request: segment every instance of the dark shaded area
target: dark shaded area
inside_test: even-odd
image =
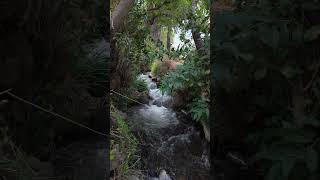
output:
[[[36,0],[32,1],[26,0],[5,0],[0,2],[0,92],[10,88],[12,93],[17,96],[51,111],[57,113],[85,126],[108,135],[109,112],[107,95],[109,82],[108,77],[107,62],[110,53],[108,49],[109,35],[109,17],[106,16],[109,3],[104,1],[92,0],[64,0],[48,1]],[[9,158],[11,163],[0,166],[0,176],[9,178],[9,176],[26,178],[31,177],[57,177],[64,176],[64,174],[57,174],[56,167],[61,165],[55,163],[61,154],[64,148],[81,140],[81,145],[86,144],[86,138],[91,143],[96,140],[98,145],[104,142],[104,149],[107,150],[107,139],[99,140],[100,136],[85,129],[26,104],[7,94],[0,94],[0,158],[6,162]],[[98,172],[105,176],[105,164],[100,164],[104,169]],[[86,151],[85,147],[73,149]],[[93,145],[87,151],[94,151]],[[104,159],[99,160],[107,162],[107,154]],[[25,165],[19,162],[26,161]],[[90,164],[82,164],[83,167]]]
[[[211,145],[213,173],[217,179],[297,179],[319,179],[319,126],[320,120],[319,107],[320,89],[319,62],[320,43],[319,34],[319,2],[313,1],[275,1],[270,0],[261,2],[251,1],[243,2],[237,1],[237,9],[212,11],[212,32],[211,51],[213,55],[212,71],[213,83],[211,89],[211,97],[215,104],[211,106],[212,130],[212,141]]]

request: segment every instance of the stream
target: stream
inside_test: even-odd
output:
[[[150,100],[148,105],[140,105],[132,107],[128,112],[129,121],[135,133],[138,136],[140,143],[142,167],[145,173],[145,180],[152,180],[206,180],[210,179],[209,173],[210,169],[209,156],[209,145],[201,131],[201,128],[197,128],[192,120],[185,114],[177,112],[170,108],[170,103],[175,99],[167,94],[162,94],[156,83],[152,81],[150,73],[145,74],[141,74],[138,78],[145,81],[148,85]]]

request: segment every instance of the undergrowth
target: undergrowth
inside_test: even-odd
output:
[[[37,176],[36,175],[35,171],[31,168],[29,163],[27,161],[27,156],[21,149],[17,147],[8,135],[8,128],[1,128],[0,131],[0,150],[1,148],[0,155],[0,178],[5,179],[9,179],[13,177],[16,179],[23,180],[30,180]]]
[[[102,52],[95,49],[96,47],[92,46],[94,47],[89,48],[90,50],[88,51],[80,50],[78,60],[75,64],[74,72],[76,76],[76,77],[82,84],[86,85],[90,93],[94,96],[100,96],[100,97],[106,94],[107,90],[107,84],[106,77],[108,77],[108,68],[107,70],[108,64],[108,59],[105,53],[106,52]]]
[[[160,64],[161,66],[161,61],[159,60],[154,61],[151,65],[151,73],[153,76],[157,76],[159,74]]]
[[[137,90],[139,92],[147,92],[148,90],[147,83],[144,81],[139,79],[135,79],[133,82],[133,88]]]
[[[139,103],[139,97],[147,94],[148,92],[148,88],[146,82],[137,78],[135,78],[129,85],[127,88],[123,88],[117,92],[121,94],[121,95],[114,93],[111,94],[111,99],[114,105],[119,109],[123,111],[126,111],[131,107],[137,104],[138,103],[134,101],[138,101]]]
[[[193,120],[197,121],[208,122],[209,112],[209,101],[208,97],[209,85],[209,74],[210,76],[209,63],[210,63],[208,55],[200,55],[197,53],[191,51],[186,57],[184,64],[178,66],[175,70],[168,73],[161,81],[160,90],[163,92],[172,93],[186,92],[188,95],[189,102],[185,96],[186,105],[185,107],[191,114]]]
[[[224,124],[231,123],[223,129],[223,133],[217,133],[216,138],[221,140],[217,147],[221,149],[243,141],[238,147],[245,147],[250,170],[258,174],[255,179],[277,180],[282,179],[298,180],[299,179],[314,180],[320,177],[320,160],[319,127],[320,120],[319,107],[319,75],[315,75],[319,69],[319,23],[318,18],[320,1],[307,1],[287,0],[275,1],[271,0],[259,1],[249,1],[245,2],[237,0],[238,7],[235,11],[219,13],[215,17],[215,27],[212,44],[212,52],[217,56],[214,66],[214,90],[216,95],[215,106],[224,108],[216,109],[215,125],[217,132]],[[239,139],[240,135],[248,138]],[[214,158],[219,158],[218,152]],[[240,133],[234,132],[236,128]],[[229,131],[233,133],[225,135]],[[226,118],[225,114],[231,115]]]
[[[114,175],[115,176],[120,179],[126,177],[129,173],[130,170],[135,169],[135,167],[138,163],[138,158],[137,154],[138,150],[138,141],[132,132],[126,121],[124,119],[120,114],[118,114],[114,107],[115,106],[111,106],[111,115],[114,119],[114,124],[111,129],[111,143],[110,150],[111,148],[110,155],[110,161],[120,161],[119,165],[116,169]]]

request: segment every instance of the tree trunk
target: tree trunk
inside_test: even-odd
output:
[[[115,9],[112,13],[111,22],[111,29],[112,33],[119,32],[121,32],[125,30],[124,24],[131,9],[133,8],[135,0],[121,0]],[[108,69],[109,69],[109,73],[111,74],[110,81],[111,81],[110,85],[110,89],[114,89],[116,90],[120,88],[123,81],[126,81],[122,78],[122,74],[120,71],[117,67],[119,63],[119,52],[116,46],[116,39],[111,39],[111,45],[110,43],[112,53],[111,54],[111,63]]]
[[[195,45],[197,50],[201,50],[204,46],[204,43],[202,39],[201,38],[201,33],[196,29],[195,24],[192,20],[191,22],[192,26],[192,36],[194,40]],[[196,13],[197,5],[199,1],[200,0],[193,0],[192,3],[192,14],[195,14]]]
[[[151,29],[152,37],[154,41],[154,42],[158,42],[160,40],[161,30],[161,29],[157,23],[157,21],[155,18],[153,22],[152,21]]]
[[[168,27],[167,38],[167,48],[169,52],[171,48],[171,27]]]
[[[112,30],[115,32],[121,32],[123,29],[124,22],[128,15],[130,10],[131,10],[134,5],[135,0],[121,0],[119,4],[117,6],[112,14],[112,18],[111,20],[112,26]]]
[[[200,32],[197,32],[199,31],[193,29],[192,32],[192,36],[194,40],[195,45],[197,50],[201,50],[204,46],[204,43],[202,39],[201,40],[201,36]]]

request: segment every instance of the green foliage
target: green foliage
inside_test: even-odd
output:
[[[94,73],[101,73],[91,69],[94,65],[84,66],[78,69],[78,64],[87,63],[88,60],[86,52],[83,52],[83,46],[88,44],[105,34],[105,27],[108,20],[105,16],[103,1],[89,0],[74,0],[70,1],[60,0],[53,1],[33,0],[22,0],[18,2],[6,0],[0,4],[0,26],[1,36],[0,34],[1,58],[6,62],[13,58],[18,62],[10,65],[12,63],[2,63],[0,72],[7,66],[13,69],[8,70],[15,74],[11,86],[14,87],[16,93],[21,97],[52,110],[61,109],[72,100],[77,98],[72,97],[68,97],[68,101],[61,101],[62,97],[73,95],[74,92],[60,92],[75,84],[70,84],[64,83],[75,79],[74,74],[81,74],[87,83],[101,78]],[[2,115],[9,126],[9,132],[12,137],[14,142],[25,151],[30,154],[36,154],[44,159],[48,158],[49,151],[52,141],[57,139],[56,126],[60,125],[61,119],[56,120],[52,117],[30,107],[26,109],[20,110],[16,108],[23,105],[18,103]],[[64,112],[74,112],[75,107],[68,106]],[[14,115],[20,113],[29,115],[19,117]],[[64,123],[64,129],[71,128]],[[106,67],[104,63],[99,62],[102,67]],[[19,122],[28,122],[20,125]],[[80,116],[79,110],[76,114]],[[8,79],[12,79],[10,74]],[[2,80],[1,86],[4,85]],[[80,120],[82,117],[75,119]]]
[[[120,110],[126,111],[130,107],[136,104],[134,102],[116,94],[111,94],[111,101],[114,105],[116,107]],[[132,86],[131,88],[121,89],[120,93],[123,95],[132,99],[136,99],[138,97],[133,97],[132,95],[134,90],[133,90]]]
[[[146,48],[144,50],[145,56],[146,54],[146,59],[148,60],[148,64],[149,66],[152,65],[153,62],[161,59],[166,52],[166,49],[162,46],[160,46],[160,47],[151,40],[151,38],[147,38],[149,39],[146,39]]]
[[[201,99],[199,99],[191,103],[191,106],[190,111],[192,115],[193,120],[197,121],[195,122],[200,122],[200,121],[204,122],[208,121],[209,113],[208,103],[205,101]]]
[[[117,48],[120,52],[119,63],[122,65],[118,71],[126,73],[131,72],[130,76],[134,77],[138,75],[142,71],[147,71],[152,61],[157,58],[156,46],[150,39],[150,28],[146,27],[146,23],[147,17],[145,6],[143,1],[139,1],[130,12],[128,17],[127,28],[125,32],[115,34],[113,37],[117,43]]]
[[[176,70],[171,72],[162,80],[161,87],[162,90],[168,92],[172,92],[184,89],[189,89],[192,96],[198,96],[201,94],[201,90],[209,85],[208,77],[210,72],[208,69],[204,68],[206,64],[210,63],[209,62],[208,57],[203,57],[202,61],[200,61],[199,57],[191,55],[188,58],[183,65],[177,66]]]
[[[138,79],[137,79],[133,81],[133,87],[135,90],[136,88],[138,92],[147,92],[148,90],[147,83],[145,81]]]
[[[271,167],[267,167],[263,170],[266,172],[266,179],[271,179],[275,177],[279,179],[288,179],[293,173],[295,167],[302,163],[307,169],[308,173],[313,174],[319,168],[318,163],[320,159],[318,157],[318,153],[314,146],[316,142],[315,135],[317,135],[313,132],[309,132],[303,129],[295,127],[282,127],[280,128],[274,128],[266,129],[262,132],[256,133],[256,135],[251,134],[251,139],[254,135],[261,143],[261,150],[256,154],[252,157],[252,162],[257,163],[261,162],[261,160],[266,160],[271,162]],[[252,138],[250,141],[252,142]]]
[[[91,48],[88,48],[91,50],[83,50],[83,55],[79,56],[79,58],[75,65],[74,72],[75,75],[77,80],[86,86],[93,96],[97,96],[100,97],[105,95],[106,93],[107,87],[107,83],[106,78],[108,75],[108,71],[107,67],[108,67],[107,61],[108,63],[108,58],[105,54],[105,52],[103,52],[95,51],[95,46]]]
[[[200,53],[196,51],[194,45],[184,37],[186,33],[192,31],[196,31],[202,33],[205,45],[204,49],[209,50],[209,44],[208,42],[210,38],[209,31],[209,1],[199,1],[195,9],[192,8],[192,1],[185,1],[180,3],[184,5],[189,5],[179,7],[174,14],[175,19],[182,31],[179,39],[185,44],[177,50],[169,54],[169,56],[183,58],[184,64],[177,66],[176,70],[172,71],[162,79],[160,88],[162,92],[175,93],[187,92],[189,98],[185,98],[186,107],[190,112],[194,121],[202,121],[204,122],[208,120],[208,98],[210,71],[209,53]]]
[[[209,90],[209,77],[210,73],[209,66],[209,58],[207,55],[199,56],[196,51],[191,51],[186,58],[184,64],[177,66],[176,70],[172,71],[162,79],[160,88],[162,92],[172,93],[177,92],[183,91],[187,91],[189,95],[190,101],[185,103],[189,104],[187,108],[188,108],[191,113],[194,120],[197,121],[208,121],[208,97],[203,95],[202,93]]]
[[[116,155],[116,151],[119,153],[122,158],[123,159],[117,159],[122,162],[121,163],[119,169],[118,168],[119,177],[124,177],[128,174],[131,164],[135,162],[136,160],[136,156],[138,144],[138,142],[136,138],[132,133],[127,123],[116,111],[111,111],[111,116],[115,118],[115,125],[112,127],[111,132],[111,149],[109,157],[110,157],[110,160],[115,160],[116,162],[117,158],[120,158]],[[116,150],[116,146],[116,144],[120,148]]]
[[[158,61],[154,61],[151,66],[151,73],[153,76],[157,76],[159,73],[161,62],[162,61],[156,60]]]
[[[319,6],[319,1],[299,1],[291,0],[275,1],[268,0],[254,2],[240,3],[238,9],[232,12],[225,12],[217,13],[215,17],[215,27],[212,44],[215,61],[213,68],[213,74],[216,96],[235,97],[232,101],[243,115],[237,115],[239,119],[246,119],[245,124],[248,128],[247,133],[249,139],[246,143],[248,149],[252,149],[253,153],[250,155],[257,166],[251,166],[263,172],[260,178],[264,177],[268,179],[319,179],[318,166],[320,151],[318,141],[320,116],[318,103],[320,96],[315,92],[319,92],[318,77],[313,76],[318,69],[319,49],[317,43],[319,39],[318,22],[315,18],[318,14],[317,10]],[[217,102],[216,107],[224,104],[222,97],[221,102]],[[227,112],[232,109],[225,107]],[[253,113],[257,117],[252,117]]]
[[[139,97],[144,95],[148,93],[148,88],[146,82],[142,80],[135,78],[128,86],[128,88],[122,88],[119,93],[131,99],[135,100],[139,102]],[[137,103],[124,97],[120,96],[116,94],[112,94],[111,96],[111,100],[115,106],[116,107],[121,110],[125,111],[129,109],[128,108],[133,106]]]

